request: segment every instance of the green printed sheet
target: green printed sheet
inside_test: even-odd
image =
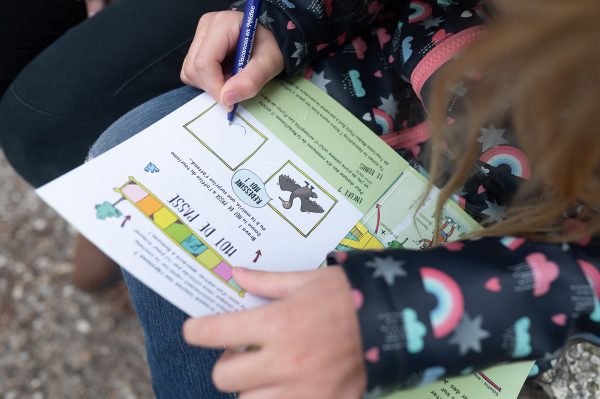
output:
[[[417,249],[429,249],[433,244],[433,236],[435,225],[435,208],[439,191],[434,186],[422,205],[422,197],[426,194],[428,184],[426,178],[414,169],[408,167],[372,208],[367,211],[361,220],[339,245],[338,250],[358,249],[362,250],[392,248]],[[441,221],[440,242],[449,242],[458,240],[466,234],[480,228],[476,221],[463,211],[456,202],[450,200],[443,209]]]
[[[533,365],[533,362],[522,362],[511,365],[505,365],[492,368],[482,372],[478,372],[467,376],[459,377],[441,381],[420,388],[398,392],[385,397],[384,399],[517,399],[522,386]]]
[[[402,171],[410,167],[407,162],[341,105],[310,82],[300,77],[287,81],[272,81],[254,99],[244,102],[244,107],[258,119],[286,145],[323,177],[364,214],[396,180]]]

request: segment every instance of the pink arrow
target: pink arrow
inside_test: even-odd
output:
[[[130,221],[132,217],[130,215],[126,215],[121,225],[122,228],[126,226],[124,225],[129,221]]]
[[[380,226],[381,206],[380,204],[376,204],[377,212],[377,221],[375,230],[375,234],[379,233],[378,232],[379,226]]]

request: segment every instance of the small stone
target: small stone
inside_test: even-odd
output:
[[[21,362],[27,362],[25,361],[29,360],[30,356],[28,352],[27,352],[24,351],[19,353],[19,358]]]
[[[44,325],[44,323],[42,320],[38,319],[37,319],[32,322],[32,326],[34,331],[41,331]]]
[[[100,354],[104,356],[108,356],[110,353],[110,347],[106,345],[104,345],[100,347],[98,351],[99,351]]]
[[[91,330],[91,325],[88,321],[81,319],[76,322],[76,330],[83,334],[88,334]]]
[[[64,286],[62,290],[62,294],[64,298],[68,298],[72,296],[75,291],[75,290],[73,286],[69,284],[68,284]]]
[[[46,229],[48,224],[46,223],[48,222],[44,219],[35,219],[32,225],[33,225],[34,230],[40,232]]]
[[[23,292],[24,290],[22,286],[20,285],[18,285],[14,287],[12,291],[12,297],[16,300],[20,300],[23,296]]]

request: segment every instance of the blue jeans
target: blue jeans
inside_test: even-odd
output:
[[[144,330],[147,356],[152,376],[153,389],[158,398],[173,399],[185,398],[208,399],[232,398],[236,396],[220,393],[214,387],[210,378],[213,365],[222,352],[192,347],[182,339],[182,325],[188,316],[172,305],[124,270],[125,279],[132,301]],[[199,94],[199,91],[188,87],[184,87],[164,94],[134,109],[121,118],[106,130],[92,147],[89,154],[92,159],[126,140],[165,116]]]

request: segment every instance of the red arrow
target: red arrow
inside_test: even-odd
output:
[[[262,252],[259,250],[256,251],[256,256],[253,261],[253,263],[256,263],[261,255],[262,255]]]
[[[380,204],[376,204],[377,212],[377,221],[375,231],[375,235],[376,233],[377,235],[380,224],[380,218],[381,210],[380,212],[381,206]]]
[[[496,384],[488,377],[483,373],[481,372],[479,372],[479,375],[485,379],[488,383],[498,391],[501,392],[502,390],[502,388]]]
[[[127,222],[131,220],[132,217],[130,215],[126,215],[121,225],[122,229],[124,227]]]

